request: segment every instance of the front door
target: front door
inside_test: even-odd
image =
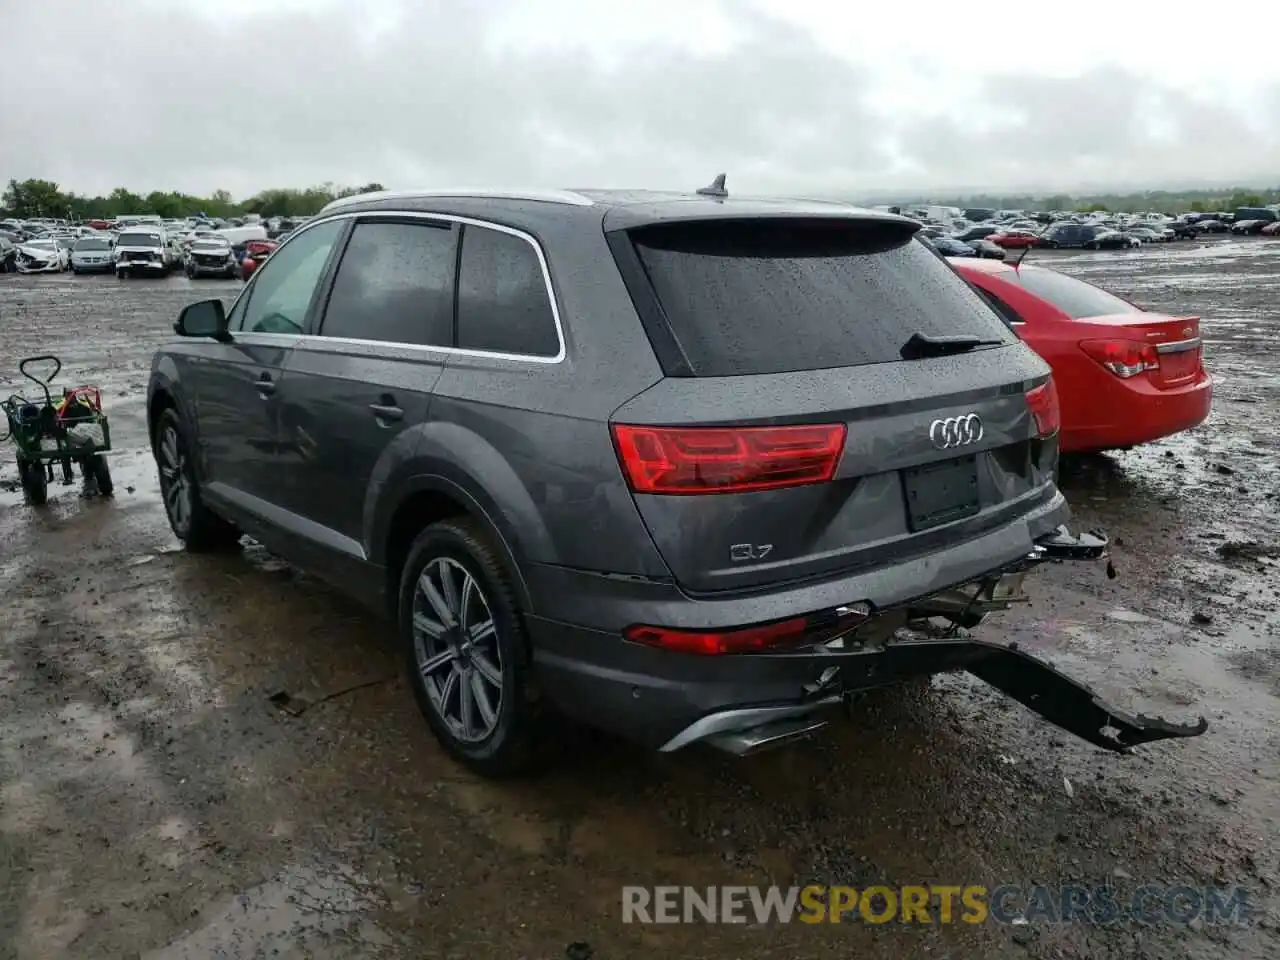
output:
[[[268,518],[280,494],[274,469],[278,454],[279,392],[288,354],[300,338],[331,254],[346,228],[346,221],[329,221],[302,232],[279,249],[237,300],[229,317],[230,342],[209,345],[192,358],[190,369],[196,387],[204,484],[209,496],[228,504],[236,514]]]

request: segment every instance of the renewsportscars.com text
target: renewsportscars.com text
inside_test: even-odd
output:
[[[938,924],[1025,923],[1163,923],[1248,924],[1251,914],[1250,896],[1245,889],[1158,885],[1143,885],[1122,896],[1115,887],[1066,884],[1055,886],[916,885],[855,887],[849,886],[764,887],[754,886],[685,887],[677,886],[629,886],[622,889],[622,918],[624,923],[699,923],[761,924],[798,922],[811,924],[848,922]]]

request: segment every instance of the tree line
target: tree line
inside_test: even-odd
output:
[[[339,187],[328,183],[306,189],[280,188],[265,190],[247,199],[236,201],[227,190],[217,190],[205,198],[173,191],[153,191],[144,195],[119,186],[106,196],[87,196],[62,190],[57,183],[43,179],[11,180],[0,198],[0,217],[28,218],[48,217],[78,220],[111,219],[123,215],[156,215],[167,219],[201,215],[226,218],[252,213],[267,216],[312,216],[334,199],[384,189],[381,184],[371,183],[356,187]]]
[[[153,191],[144,195],[119,186],[106,196],[86,196],[62,190],[57,183],[40,179],[10,180],[0,199],[0,216],[23,218],[44,216],[79,220],[110,219],[120,215],[150,214],[172,219],[200,214],[224,218],[251,213],[275,216],[312,216],[333,199],[385,188],[377,182],[355,187],[339,187],[329,183],[305,189],[279,188],[265,190],[247,199],[236,201],[227,190],[217,190],[205,198],[173,191]],[[1151,191],[1122,194],[1075,196],[1060,194],[1047,196],[982,194],[948,198],[916,198],[902,202],[904,206],[921,204],[1008,209],[1170,213],[1216,211],[1280,203],[1280,186],[1268,188],[1238,187],[1216,190]],[[888,202],[883,196],[871,202]]]
[[[980,194],[953,198],[903,201],[902,206],[932,205],[1024,210],[1129,213],[1152,212],[1170,214],[1197,212],[1232,211],[1240,207],[1257,207],[1280,203],[1280,186],[1267,188],[1235,187],[1213,190],[1174,190],[1076,196],[1061,193],[1049,196]],[[875,202],[889,202],[881,199]]]

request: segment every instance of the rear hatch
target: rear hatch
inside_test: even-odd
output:
[[[1050,493],[1058,410],[1046,367],[937,255],[913,238],[916,224],[890,217],[726,218],[655,223],[609,233],[610,244],[667,376],[613,413],[612,430],[619,459],[647,528],[677,580],[691,593],[743,589],[899,562],[968,539],[1017,517]]]
[[[1055,305],[1077,323],[1080,349],[1114,374],[1124,379],[1142,376],[1159,389],[1176,389],[1204,378],[1199,316],[1177,317],[1143,311],[1140,307],[1076,278],[1051,270],[1025,265],[1019,271],[1001,276]]]

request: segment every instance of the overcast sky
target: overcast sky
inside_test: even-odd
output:
[[[266,187],[379,181],[391,186],[582,186],[697,187],[726,170],[731,191],[823,194],[968,187],[1064,189],[1084,187],[1280,181],[1280,58],[1265,52],[1280,35],[1280,3],[1248,2],[1220,6],[1081,0],[1066,3],[842,2],[832,0],[391,0],[2,0],[0,12],[0,61],[7,81],[0,102],[0,181],[44,176],[78,192],[175,189],[204,194],[221,187],[240,197]]]

